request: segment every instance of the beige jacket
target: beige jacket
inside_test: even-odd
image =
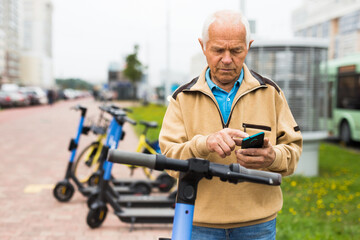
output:
[[[276,154],[276,159],[270,167],[261,170],[276,172],[280,173],[284,176],[292,174],[296,168],[302,149],[302,137],[299,128],[292,115],[282,91],[274,82],[250,70],[244,65],[244,79],[234,99],[228,122],[224,123],[216,100],[205,80],[206,68],[200,76],[176,90],[172,97],[164,118],[159,140],[162,153],[171,158],[186,159],[194,157],[207,159],[212,162],[226,164],[236,163],[235,153],[223,159],[215,153],[210,153],[206,146],[207,136],[226,127],[241,130],[251,135],[263,131],[270,140]],[[275,218],[283,203],[281,188],[277,186],[270,186],[245,182],[237,184],[224,183],[215,177],[211,180],[203,179],[199,182],[194,217],[194,225],[219,228],[230,228],[251,225],[271,220]],[[170,175],[177,176],[176,172]]]

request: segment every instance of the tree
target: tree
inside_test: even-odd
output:
[[[66,79],[56,79],[56,84],[62,89],[70,88],[74,89],[83,90],[91,90],[93,87],[94,86],[90,83],[81,79],[75,78],[68,78]]]
[[[139,47],[136,43],[136,45],[134,45],[134,52],[126,57],[126,66],[123,72],[124,76],[130,80],[130,81],[136,85],[138,81],[139,82],[142,78],[143,74],[144,67],[145,68],[138,58],[138,51]]]

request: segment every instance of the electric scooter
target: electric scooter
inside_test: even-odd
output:
[[[76,154],[81,134],[86,134],[90,131],[91,127],[87,126],[84,126],[85,116],[86,116],[87,108],[80,105],[75,106],[71,109],[80,110],[81,112],[81,116],[76,137],[70,140],[69,148],[68,148],[71,153],[66,172],[64,179],[58,182],[55,186],[53,190],[53,194],[56,199],[61,202],[65,202],[69,201],[72,197],[74,193],[75,189],[69,180],[72,180],[75,184],[82,195],[88,197],[97,193],[97,187],[89,187],[84,185],[80,181],[75,175],[73,171],[73,167]],[[143,194],[143,192],[147,192],[150,187],[147,183],[142,183],[144,182],[140,181],[133,186],[119,186],[114,188],[113,190],[123,195],[130,194]],[[102,152],[100,158],[106,160],[107,152]],[[101,110],[104,107],[100,107]]]
[[[143,153],[152,154],[161,154],[160,149],[158,141],[149,142],[146,137],[146,134],[149,128],[157,128],[158,126],[157,122],[140,121],[140,124],[144,125],[144,129],[140,137],[139,143],[136,151],[140,153],[141,149]],[[164,172],[159,175],[154,180],[150,179],[152,173],[145,173],[148,178],[146,181],[152,189],[147,189],[143,188],[142,193],[147,196],[154,188],[158,189],[161,192],[169,192],[173,187],[175,183],[175,179],[170,176],[165,172]],[[116,186],[131,186],[134,188],[139,188],[137,179],[117,179],[111,176],[111,182]],[[98,184],[101,177],[101,172],[99,171],[94,172],[88,181],[89,186],[94,186]],[[132,109],[120,108],[126,112],[132,112]],[[131,171],[131,176],[135,168],[133,165],[130,167]],[[121,109],[114,105],[109,106],[116,109]]]
[[[142,209],[134,208],[123,208],[116,200],[119,196],[113,189],[110,184],[111,178],[112,163],[105,160],[104,167],[100,169],[103,171],[102,176],[99,186],[99,191],[94,202],[91,204],[89,212],[87,216],[87,224],[92,228],[99,227],[103,222],[105,220],[108,209],[106,205],[108,202],[115,211],[115,213],[121,221],[131,223],[171,223],[174,215],[174,210],[171,208],[140,208]],[[116,110],[111,108],[106,111],[113,116],[113,120],[111,121],[107,136],[105,149],[116,149],[119,141],[122,135],[122,129],[125,122],[135,123],[127,117],[125,112],[120,109]],[[152,153],[147,155],[153,155]],[[132,166],[132,163],[128,164]]]
[[[78,188],[80,192],[86,195],[90,195],[91,191],[86,191],[83,185],[78,180],[74,175],[72,171],[74,161],[81,134],[87,134],[91,127],[84,127],[84,122],[87,110],[87,108],[80,105],[76,105],[78,106],[72,107],[77,111],[81,111],[81,116],[76,137],[71,139],[68,150],[72,152],[71,153],[69,161],[64,179],[56,184],[54,189],[53,194],[56,199],[61,202],[65,202],[70,200],[74,193],[74,186],[70,183],[70,179],[74,181]]]
[[[180,171],[180,175],[178,185],[178,193],[176,201],[175,212],[173,227],[172,238],[159,238],[162,240],[191,240],[191,236],[193,220],[194,207],[197,191],[198,182],[203,178],[211,179],[213,177],[219,177],[222,181],[236,184],[244,181],[275,186],[281,185],[282,178],[280,174],[276,173],[248,169],[237,164],[224,165],[215,163],[202,159],[192,158],[185,161],[183,160],[168,158],[162,155],[149,155],[138,153],[134,153],[116,150],[111,150],[108,155],[108,161],[113,163],[130,164],[142,166],[161,171],[166,170],[171,170]]]

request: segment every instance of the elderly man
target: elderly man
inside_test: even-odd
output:
[[[173,94],[164,119],[160,135],[160,146],[163,154],[172,158],[187,159],[193,157],[208,159],[213,162],[225,164],[238,163],[245,167],[255,169],[280,173],[284,176],[292,174],[296,168],[302,149],[302,137],[299,128],[292,115],[282,91],[273,81],[249,69],[244,62],[251,45],[249,25],[245,17],[238,12],[230,11],[220,11],[213,14],[205,21],[202,37],[199,41],[208,64],[200,75],[188,83],[178,88]],[[222,182],[217,177],[211,180],[203,179],[199,182],[194,217],[194,224],[192,232],[192,239],[275,239],[276,231],[276,217],[283,204],[281,189],[277,187],[245,182],[236,185]],[[262,148],[240,149],[241,139],[260,132],[265,132],[264,144]]]

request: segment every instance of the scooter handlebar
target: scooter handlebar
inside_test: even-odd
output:
[[[76,105],[70,108],[75,110],[77,110],[75,111],[81,110],[81,114],[84,118],[85,117],[87,109],[87,108],[79,104]]]
[[[272,172],[256,170],[252,169],[248,169],[244,167],[239,164],[231,164],[230,167],[231,170],[239,173],[248,175],[261,177],[271,179],[275,184],[273,185],[280,185],[282,180],[282,178],[281,174]]]
[[[108,155],[108,161],[116,163],[141,166],[147,167],[151,169],[155,169],[156,159],[156,155],[150,154],[144,154],[132,152],[122,151],[111,149],[110,148]]]
[[[203,173],[205,177],[211,177],[215,176],[220,177],[221,180],[236,183],[242,181],[246,181],[270,185],[281,185],[281,175],[277,173],[255,170],[251,170],[241,166],[238,164],[223,165],[209,162],[209,167],[207,173]],[[123,151],[113,149],[109,151],[108,157],[108,161],[117,163],[142,166],[157,170],[172,170],[185,172],[189,170],[189,161],[168,158],[162,155],[147,154]],[[202,159],[197,159],[200,161],[209,161]]]
[[[136,121],[131,119],[127,117],[125,117],[125,121],[133,125],[136,125],[138,123]]]

